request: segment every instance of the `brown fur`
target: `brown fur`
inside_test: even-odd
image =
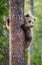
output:
[[[25,49],[27,49],[31,43],[32,41],[32,30],[33,24],[35,20],[35,17],[33,15],[29,14],[25,14],[24,17],[24,25],[21,26],[21,27],[23,30],[25,34]],[[9,31],[9,18],[7,18],[5,20],[6,22],[6,26]]]
[[[22,25],[22,29],[24,30],[25,36],[25,49],[27,49],[31,43],[32,41],[32,32],[33,24],[35,20],[35,17],[29,14],[26,14],[24,18],[25,18],[24,23],[24,25]]]

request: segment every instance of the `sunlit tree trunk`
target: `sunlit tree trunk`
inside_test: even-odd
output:
[[[24,34],[22,28],[21,30],[21,25],[25,24],[24,23],[24,0],[9,0],[9,22],[10,20],[9,27],[10,27],[9,30],[9,65],[25,65],[24,58]]]
[[[31,14],[34,14],[34,0],[30,0],[29,2],[30,2],[29,6],[30,4],[29,10]]]
[[[32,59],[31,61],[30,56],[32,53],[32,45],[31,45],[28,50],[28,65],[32,65]],[[30,2],[29,6],[30,5],[29,13],[31,14],[34,14],[34,0],[30,0],[29,2]],[[32,29],[32,36],[33,34],[33,27]]]

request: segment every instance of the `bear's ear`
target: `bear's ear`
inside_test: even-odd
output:
[[[36,19],[38,18],[34,17],[34,21],[38,20]]]
[[[29,14],[24,15],[27,17],[29,17]]]
[[[34,18],[34,21],[36,21],[36,18]]]
[[[25,14],[25,17],[29,17],[29,14]]]

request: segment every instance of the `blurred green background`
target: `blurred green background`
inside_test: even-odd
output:
[[[34,14],[37,18],[36,22],[34,24],[34,35],[33,40],[32,49],[33,51],[31,55],[32,65],[42,65],[42,0],[34,0]],[[3,20],[3,15],[8,16],[8,12],[9,8],[8,4],[8,0],[0,0],[0,65],[9,65],[9,55],[8,50],[9,52],[8,47],[9,47],[8,40],[8,31],[5,27],[4,24],[5,26],[5,22]],[[29,9],[29,0],[25,0],[24,11],[24,13],[28,13]],[[28,61],[27,62],[28,56],[28,50],[25,52],[26,56],[26,60],[25,58],[26,64],[27,65]]]

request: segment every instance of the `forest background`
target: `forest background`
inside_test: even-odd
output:
[[[34,0],[34,14],[37,18],[36,22],[34,22],[34,31],[33,38],[33,42],[32,46],[33,52],[31,55],[31,57],[33,64],[31,65],[42,65],[42,0]],[[0,65],[9,65],[9,38],[8,40],[9,36],[8,38],[8,32],[10,32],[6,29],[5,25],[5,22],[3,20],[3,16],[8,16],[9,12],[9,5],[8,0],[0,0]],[[24,13],[28,13],[29,7],[29,2],[28,1],[30,0],[25,0],[25,4]],[[28,53],[26,51],[26,56],[28,56]],[[26,61],[26,65],[27,65],[27,59]]]

